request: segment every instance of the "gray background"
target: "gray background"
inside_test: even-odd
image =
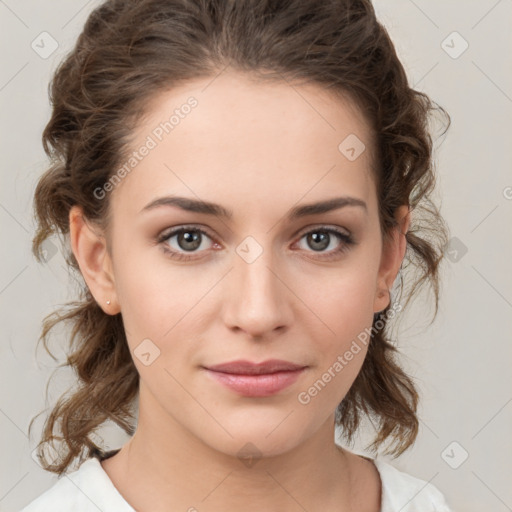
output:
[[[512,423],[512,276],[510,269],[512,250],[512,153],[511,149],[512,75],[510,53],[512,46],[512,2],[508,0],[428,0],[375,1],[378,15],[391,34],[414,88],[424,91],[449,111],[453,122],[447,136],[436,141],[439,178],[439,200],[451,230],[450,261],[444,266],[441,310],[434,324],[428,327],[425,304],[418,300],[399,326],[399,346],[421,390],[420,433],[415,446],[400,458],[389,461],[398,468],[437,485],[455,511],[512,510],[512,438],[510,434]],[[31,204],[35,183],[47,164],[39,138],[50,114],[46,86],[59,61],[71,46],[97,1],[69,0],[0,0],[2,60],[0,71],[0,97],[2,117],[0,143],[1,154],[0,221],[2,239],[0,277],[0,374],[3,382],[0,391],[0,511],[18,510],[54,483],[57,476],[43,471],[30,456],[44,419],[40,415],[30,440],[27,434],[29,419],[47,407],[73,383],[68,370],[58,370],[49,386],[49,403],[45,402],[45,385],[57,365],[41,348],[35,353],[42,317],[74,296],[59,252],[45,265],[37,265],[30,252],[33,229]],[[30,45],[46,30],[59,45],[50,56],[38,54]],[[108,428],[101,434],[108,446],[118,448],[127,438],[116,429]],[[40,52],[52,50],[48,38]],[[65,357],[53,343],[59,362]],[[371,434],[370,429],[360,437],[360,444]],[[465,40],[469,46],[461,55]]]

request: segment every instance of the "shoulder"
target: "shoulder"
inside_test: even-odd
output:
[[[20,511],[23,512],[67,512],[71,509],[75,512],[97,512],[97,510],[123,512],[134,512],[133,508],[123,499],[106,474],[97,458],[91,458],[82,463],[79,469],[69,474],[62,475],[55,484]]]
[[[399,510],[402,512],[452,512],[448,506],[443,494],[433,485],[428,482],[401,471],[386,462],[375,459],[373,460],[378,470],[381,478],[382,490],[382,512],[392,512]]]

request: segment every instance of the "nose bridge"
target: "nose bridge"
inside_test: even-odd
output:
[[[232,275],[233,282],[230,307],[229,321],[232,326],[236,326],[254,335],[260,335],[286,323],[288,319],[286,313],[288,306],[286,298],[287,290],[275,268],[276,260],[270,243],[271,237],[265,237],[265,242],[261,243],[254,237],[248,236],[235,248],[234,267]],[[264,237],[259,237],[261,241]]]

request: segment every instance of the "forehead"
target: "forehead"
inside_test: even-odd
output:
[[[126,168],[125,176],[115,188],[113,200],[138,211],[154,197],[171,194],[184,195],[222,203],[222,197],[228,205],[243,198],[243,204],[260,205],[278,199],[291,206],[303,197],[309,202],[335,195],[354,195],[370,203],[374,185],[371,171],[373,143],[370,127],[357,106],[346,97],[335,96],[320,85],[312,84],[298,85],[287,82],[262,82],[237,73],[225,72],[217,76],[188,82],[156,95],[148,102],[145,114],[134,132],[127,159],[135,151],[138,155]]]

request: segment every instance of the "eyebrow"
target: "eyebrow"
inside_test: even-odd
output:
[[[163,206],[174,206],[183,210],[197,213],[216,216],[227,219],[233,219],[233,212],[218,204],[206,201],[183,197],[175,196],[167,196],[158,198],[150,202],[142,209],[140,213],[154,209]],[[325,213],[338,209],[349,206],[361,207],[367,214],[367,204],[362,200],[354,197],[346,196],[342,196],[318,202],[301,205],[293,208],[286,214],[286,221],[292,221],[307,216]]]

